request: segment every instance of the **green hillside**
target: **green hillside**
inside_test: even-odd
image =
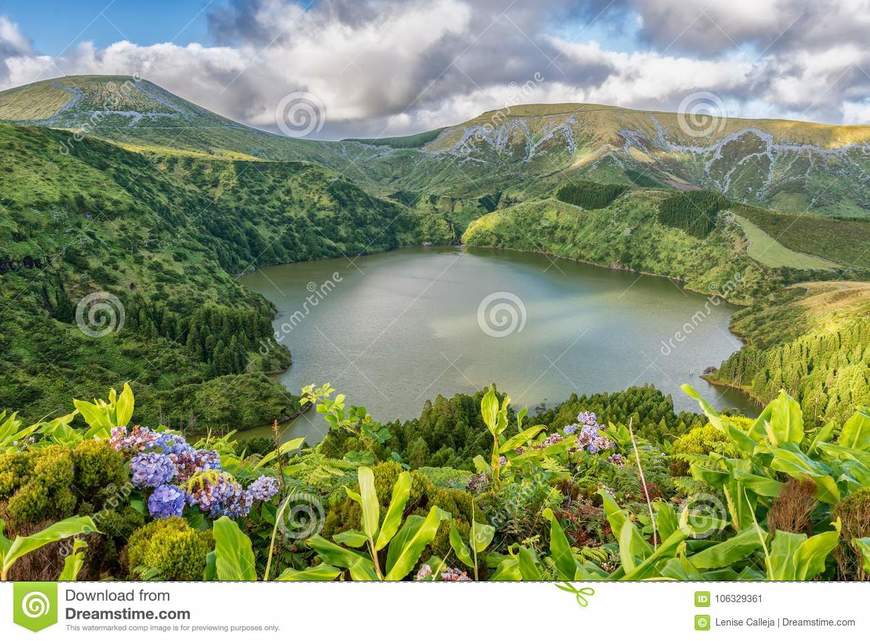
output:
[[[272,341],[272,305],[238,285],[235,275],[261,265],[380,251],[427,240],[444,243],[453,237],[444,221],[429,220],[397,203],[376,199],[323,167],[299,162],[270,163],[137,154],[90,138],[77,140],[67,132],[0,125],[0,150],[6,162],[0,176],[0,325],[0,407],[17,407],[33,418],[57,411],[61,398],[100,395],[106,386],[132,379],[154,412],[142,420],[192,427],[250,427],[298,412],[296,400],[266,375],[289,366],[289,354]],[[125,319],[121,330],[96,339],[78,330],[75,306],[91,292],[107,291],[118,298]]]
[[[182,99],[149,82],[126,77],[68,76],[0,92],[0,120],[74,130],[136,148],[168,153],[191,153],[233,158],[315,161],[382,195],[400,192],[415,200],[434,198],[441,213],[457,207],[483,214],[473,203],[482,197],[504,205],[546,194],[567,180],[581,179],[646,187],[705,188],[720,191],[733,200],[793,212],[812,211],[832,216],[864,217],[870,209],[870,189],[866,177],[870,171],[870,127],[825,125],[805,122],[728,118],[698,137],[681,127],[677,114],[581,104],[507,106],[464,123],[410,136],[333,142],[292,139],[246,127]]]

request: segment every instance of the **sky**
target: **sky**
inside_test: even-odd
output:
[[[253,126],[278,131],[289,99],[302,95],[319,110],[323,126],[316,137],[401,135],[462,122],[483,112],[520,103],[589,102],[647,109],[705,111],[733,117],[779,117],[847,124],[870,124],[870,0],[585,0],[150,0],[78,0],[74,2],[0,0],[0,89],[69,74],[135,74],[218,113]]]

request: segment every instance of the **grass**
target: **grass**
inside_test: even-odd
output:
[[[840,267],[837,263],[811,255],[794,251],[784,246],[752,222],[740,216],[734,216],[742,228],[748,242],[747,252],[750,257],[770,267],[791,267],[797,269],[817,269],[821,270],[834,269]]]
[[[834,219],[808,214],[792,214],[778,213],[753,207],[739,205],[732,209],[740,217],[747,220],[785,247],[795,252],[813,255],[844,266],[865,270],[870,269],[870,221],[854,219]]]

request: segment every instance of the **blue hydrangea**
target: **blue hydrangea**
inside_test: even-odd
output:
[[[182,489],[174,485],[166,484],[157,487],[152,493],[147,502],[149,512],[153,518],[167,518],[173,516],[181,516],[187,501],[187,495]]]
[[[189,490],[189,501],[192,505],[196,505],[213,519],[224,515],[234,518],[246,516],[249,512],[253,502],[253,497],[241,487],[242,486],[227,473],[205,473],[192,479],[188,486]]]
[[[132,477],[132,484],[137,487],[157,487],[171,481],[176,473],[175,465],[167,455],[152,452],[137,454],[131,461]]]
[[[277,480],[272,477],[263,475],[257,479],[248,487],[247,491],[253,500],[262,501],[268,501],[279,492],[279,485]]]
[[[161,451],[165,454],[170,454],[179,455],[185,453],[191,452],[195,449],[188,444],[183,436],[169,433],[160,433],[156,438],[152,444],[153,448]]]

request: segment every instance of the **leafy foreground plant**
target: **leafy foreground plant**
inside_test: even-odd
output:
[[[348,530],[334,535],[335,544],[318,535],[308,538],[306,544],[315,551],[324,564],[315,568],[317,572],[335,579],[341,572],[339,568],[346,569],[353,580],[382,580],[395,581],[403,579],[413,570],[425,548],[432,542],[442,521],[450,519],[451,514],[434,505],[425,518],[418,515],[412,515],[403,520],[403,514],[410,495],[411,485],[411,475],[407,472],[401,472],[392,489],[391,500],[384,518],[380,519],[380,504],[375,490],[374,476],[370,468],[362,466],[358,470],[359,494],[346,487],[346,494],[359,504],[361,509],[361,530]],[[280,577],[286,580],[309,579],[292,570],[288,570]],[[368,557],[352,550],[367,547]]]
[[[84,534],[94,533],[98,531],[93,521],[90,517],[77,516],[66,519],[53,524],[38,532],[27,536],[17,536],[11,541],[3,535],[5,523],[0,519],[0,580],[6,580],[13,565],[21,558],[51,543],[55,543],[64,539]],[[81,566],[82,557],[81,552],[83,543],[77,539],[73,546],[73,552],[68,558],[59,580],[72,580],[76,577]]]

